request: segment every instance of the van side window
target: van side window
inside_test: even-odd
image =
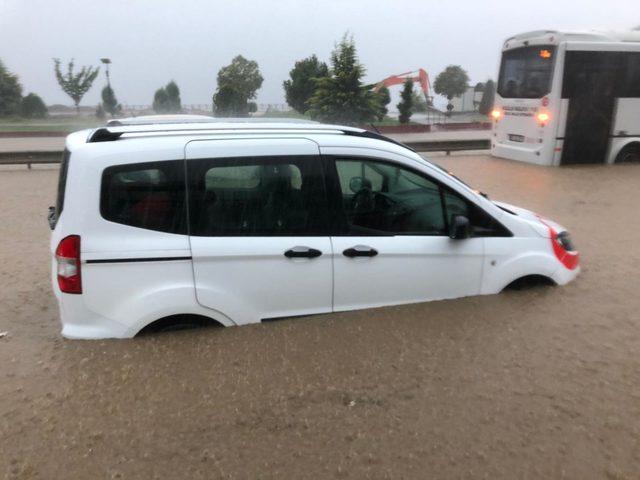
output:
[[[188,161],[187,165],[190,182],[190,201],[189,205],[191,236],[257,236],[320,235],[327,234],[326,225],[327,212],[322,169],[319,157],[245,157],[240,158]]]
[[[347,235],[382,235],[386,234],[423,235],[446,235],[446,226],[442,202],[438,185],[424,177],[404,168],[390,164],[366,160],[347,160],[337,159],[335,163],[339,181],[342,207],[347,225]]]
[[[448,189],[442,188],[444,202],[448,225],[452,224],[453,217],[456,215],[462,215],[468,218],[472,227],[472,236],[477,237],[496,237],[511,236],[510,232],[498,222],[480,208]]]
[[[103,172],[100,207],[102,216],[109,221],[140,228],[171,233],[186,234],[184,161],[174,161],[152,162],[109,167]]]
[[[336,159],[335,163],[341,197],[337,207],[341,214],[335,217],[344,224],[335,227],[343,235],[420,235],[447,236],[454,215],[464,215],[469,219],[473,229],[473,236],[511,236],[510,232],[483,210],[446,187],[424,175],[407,168],[386,162],[371,160]]]

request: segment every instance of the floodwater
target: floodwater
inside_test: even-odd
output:
[[[56,304],[50,290],[46,207],[53,202],[57,169],[5,169],[0,172],[0,330],[9,332],[0,342],[0,473],[6,478],[72,479],[113,478],[261,478],[500,478],[638,479],[640,471],[640,165],[551,169],[477,156],[457,156],[438,160],[465,180],[495,198],[528,207],[569,227],[582,255],[583,274],[566,287],[544,287],[490,296],[312,317],[237,328],[179,332],[118,341],[70,341],[60,338]]]

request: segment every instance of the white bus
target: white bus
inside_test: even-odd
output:
[[[535,31],[514,36],[504,41],[494,109],[491,113],[493,124],[491,152],[494,156],[545,165],[563,165],[581,163],[616,163],[640,161],[640,32],[612,33],[601,32],[572,33],[553,31]]]

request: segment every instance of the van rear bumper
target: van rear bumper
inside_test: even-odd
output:
[[[510,145],[503,143],[497,143],[494,138],[491,149],[491,155],[497,157],[541,165],[550,165],[542,155],[542,148],[540,147],[534,149],[525,147]]]
[[[560,285],[564,285],[575,279],[581,271],[580,265],[573,269],[569,269],[563,266],[559,267],[554,273],[552,277],[556,284]]]
[[[131,337],[130,328],[116,321],[97,314],[86,307],[82,295],[78,295],[58,293],[58,298],[60,310],[60,317],[62,325],[62,334],[65,338],[72,339],[94,339],[117,338],[126,338]]]

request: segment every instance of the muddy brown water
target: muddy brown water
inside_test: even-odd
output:
[[[46,209],[54,197],[57,169],[5,169],[0,172],[0,331],[10,332],[0,340],[0,473],[6,478],[261,478],[499,478],[640,479],[640,165],[551,169],[483,157],[461,156],[437,160],[469,182],[498,199],[528,207],[569,227],[582,254],[583,274],[569,286],[506,292],[499,295],[304,318],[238,328],[187,331],[119,341],[70,341],[60,338],[56,305],[50,290]]]

